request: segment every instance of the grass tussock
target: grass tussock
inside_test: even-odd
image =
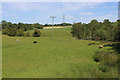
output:
[[[118,67],[118,57],[117,53],[113,52],[99,51],[97,51],[94,56],[94,61],[98,63],[99,63],[99,68],[94,70],[95,71],[92,71],[94,75],[94,77],[98,77],[96,78],[101,77],[105,77],[105,76],[109,77],[112,76],[110,77],[116,76],[117,78],[118,71],[117,73]]]

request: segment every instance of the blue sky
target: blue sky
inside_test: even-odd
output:
[[[76,22],[89,23],[91,20],[96,19],[99,21],[103,21],[105,19],[110,19],[110,21],[115,22],[118,18],[118,3],[116,2],[3,2],[2,5],[2,20],[10,21],[11,22],[16,23],[20,22],[27,23],[37,23],[44,24],[46,23],[51,24],[51,20],[50,16],[56,16],[55,23],[62,23],[63,21],[63,13],[65,16],[65,22],[73,23],[74,21]]]

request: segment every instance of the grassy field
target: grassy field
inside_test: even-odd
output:
[[[0,33],[0,80],[2,77],[2,39],[1,30]]]
[[[94,45],[88,46],[88,44],[93,42],[94,41],[84,40],[78,40],[73,38],[70,33],[71,29],[69,28],[64,28],[66,29],[60,28],[62,29],[54,29],[54,36],[53,41],[51,37],[52,31],[52,29],[46,29],[41,30],[42,36],[40,37],[10,37],[3,35],[2,40],[2,60],[3,72],[2,74],[4,78],[20,78],[18,77],[25,78],[91,78],[92,76],[92,71],[97,68],[98,68],[99,64],[94,61],[93,58],[94,53],[99,50],[98,45]],[[108,75],[103,77],[116,77],[117,73],[115,73],[114,76]],[[39,42],[37,44],[33,44],[33,41],[36,40]],[[100,50],[108,50],[108,47],[104,48]],[[21,40],[18,42],[15,40],[17,39]]]
[[[71,28],[61,28],[57,29],[59,28],[56,28],[52,29],[41,29],[43,30],[40,29],[41,34],[42,32],[41,36],[44,37],[51,37],[52,35],[52,31],[54,35],[56,37],[72,37],[71,33],[69,32],[71,32]],[[32,33],[31,34],[31,36],[34,31],[35,30],[29,30],[28,32]]]

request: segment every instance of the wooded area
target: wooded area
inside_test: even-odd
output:
[[[81,22],[73,24],[72,30],[71,34],[72,32],[73,37],[77,37],[78,39],[91,40],[101,40],[116,41],[120,41],[120,29],[119,25],[120,27],[119,23],[120,25],[120,20],[118,20],[115,22],[111,22],[107,19],[106,18],[103,22],[99,22],[96,20],[92,20],[90,23],[86,24],[83,23],[83,25]]]

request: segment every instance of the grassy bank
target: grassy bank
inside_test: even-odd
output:
[[[4,78],[11,78],[9,77],[18,78],[20,77],[25,78],[40,78],[38,77],[45,78],[91,78],[92,76],[92,74],[91,74],[93,70],[98,68],[99,67],[99,63],[95,62],[93,58],[94,55],[96,51],[101,50],[107,51],[109,47],[104,47],[106,48],[99,49],[98,45],[94,45],[88,46],[89,43],[92,43],[96,41],[84,40],[78,40],[73,38],[70,33],[71,28],[68,28],[64,29],[54,29],[54,36],[53,41],[51,37],[52,29],[46,29],[41,30],[42,36],[40,37],[10,37],[3,35],[2,39],[3,47],[2,45],[3,55],[2,53],[3,61],[3,73],[2,73]],[[105,75],[102,77],[116,77],[117,75],[118,74],[114,71],[116,75],[110,76],[112,75]],[[34,39],[35,40],[38,42],[35,44],[33,44]],[[21,41],[16,41],[16,39],[18,39]]]

